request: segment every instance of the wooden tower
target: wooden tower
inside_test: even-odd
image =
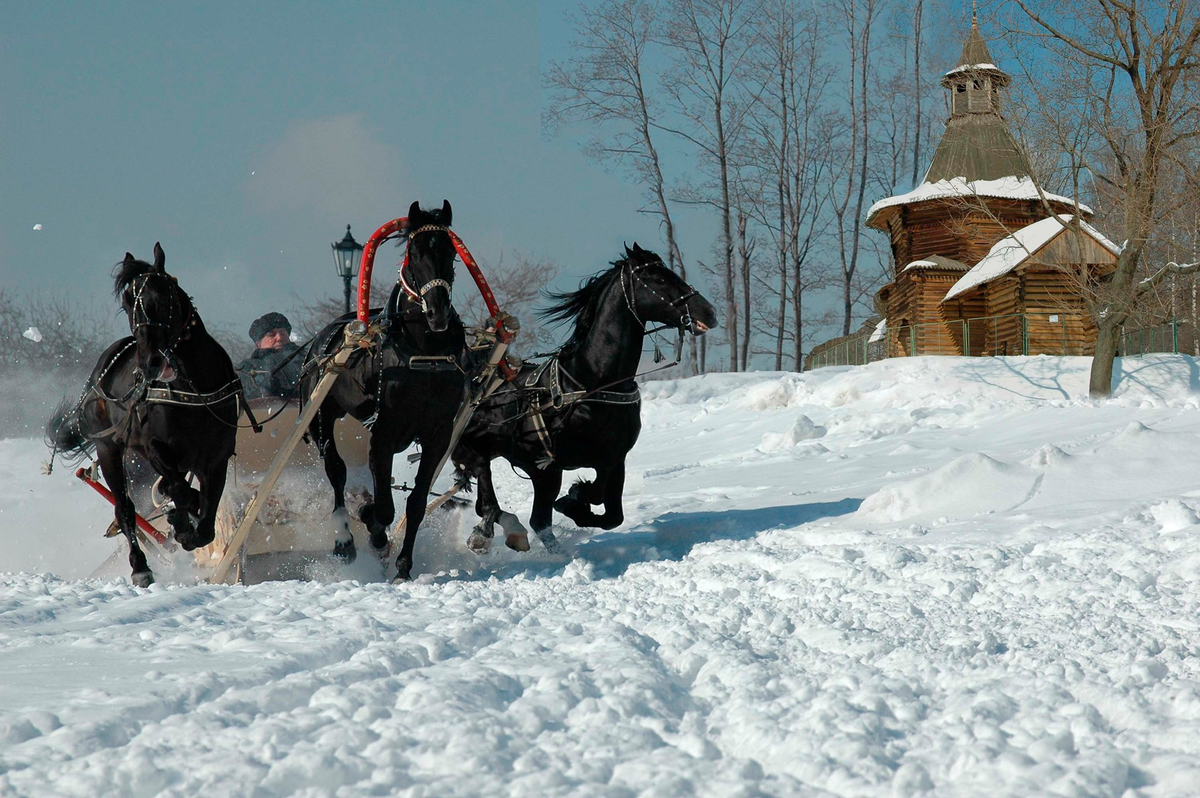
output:
[[[876,308],[886,319],[888,356],[923,354],[958,355],[1061,353],[1086,348],[1094,341],[1095,327],[1083,311],[1078,264],[1090,264],[1103,272],[1115,265],[1117,248],[1085,222],[1093,212],[1068,198],[1040,191],[1002,113],[1002,92],[1012,80],[995,64],[974,20],[958,62],[940,81],[949,93],[950,116],[923,182],[912,191],[880,200],[868,212],[866,225],[888,233],[893,255],[891,281],[876,294]],[[1017,235],[1038,222],[1037,235]],[[1042,332],[1039,318],[1050,328]],[[1074,329],[1053,327],[1070,323]]]

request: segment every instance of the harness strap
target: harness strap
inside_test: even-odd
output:
[[[537,468],[547,469],[555,460],[553,433],[545,419],[544,412],[550,410],[565,410],[574,405],[587,403],[621,405],[639,404],[641,400],[640,389],[635,382],[631,391],[604,390],[607,386],[592,390],[584,390],[580,382],[562,367],[558,357],[554,356],[540,365],[526,381],[524,388],[533,392],[547,392],[550,398],[545,402],[535,402],[528,412],[530,423],[542,446],[545,456],[537,461]],[[571,391],[563,391],[563,376],[580,389]],[[549,388],[542,388],[539,383],[548,372]]]
[[[163,404],[181,406],[213,405],[219,403],[242,393],[241,381],[236,378],[221,388],[207,393],[192,392],[179,390],[169,386],[163,387],[148,387],[143,401],[152,404]]]

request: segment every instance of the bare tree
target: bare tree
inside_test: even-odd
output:
[[[872,104],[868,92],[872,84],[872,39],[873,27],[881,12],[883,0],[839,0],[836,6],[840,14],[849,61],[843,138],[848,138],[839,187],[831,206],[834,214],[842,279],[843,335],[850,334],[855,300],[854,284],[860,256],[865,198],[870,175],[871,123]]]
[[[750,211],[773,245],[773,276],[757,280],[757,292],[773,298],[774,310],[768,314],[765,303],[755,316],[754,331],[769,336],[773,343],[770,353],[776,370],[783,369],[786,342],[791,341],[794,369],[802,366],[804,292],[828,284],[827,274],[810,268],[809,255],[817,244],[824,225],[823,213],[829,194],[823,187],[831,162],[822,108],[834,73],[822,57],[827,38],[823,20],[814,8],[800,7],[791,0],[770,0],[761,9],[758,25],[758,47],[752,64],[758,99],[750,117],[747,154],[751,179],[755,186]]]
[[[1120,212],[1119,222],[1124,244],[1096,320],[1099,332],[1089,385],[1092,396],[1109,396],[1121,329],[1143,298],[1170,274],[1197,270],[1200,265],[1169,263],[1140,280],[1143,259],[1156,238],[1163,236],[1162,222],[1179,208],[1179,200],[1164,193],[1165,178],[1172,170],[1195,170],[1186,158],[1200,134],[1200,3],[1195,0],[1165,0],[1145,6],[1120,0],[1093,0],[1077,5],[1016,0],[1033,27],[1028,33],[1087,80],[1088,94],[1076,105],[1081,124],[1094,133],[1097,146],[1082,153],[1082,167]]]
[[[750,103],[741,81],[755,43],[754,24],[760,0],[671,0],[669,16],[661,32],[674,64],[662,86],[688,125],[673,131],[696,147],[703,163],[716,181],[716,205],[721,223],[721,252],[720,265],[725,307],[724,327],[730,347],[729,366],[736,371],[739,361],[739,308],[737,302],[737,271],[734,260],[735,168],[733,153]]]
[[[559,265],[549,260],[536,258],[526,253],[517,252],[507,259],[502,255],[495,263],[481,263],[500,308],[518,318],[521,328],[513,347],[514,352],[527,357],[553,349],[555,339],[553,330],[539,323],[535,310],[542,297],[542,292],[561,272]],[[472,283],[464,287],[465,293],[456,292],[456,304],[465,323],[469,326],[482,326],[488,318],[488,312],[479,293]]]
[[[555,91],[544,122],[552,130],[560,123],[583,122],[593,126],[596,132],[586,149],[594,159],[619,163],[644,189],[648,203],[641,211],[659,217],[667,240],[667,265],[688,280],[688,274],[672,216],[657,138],[663,131],[659,113],[648,90],[647,50],[654,44],[653,36],[659,16],[658,4],[644,0],[613,0],[592,8],[582,7],[572,21],[578,37],[571,45],[576,55],[564,63],[552,62],[546,82]],[[691,343],[691,363],[697,364],[694,338]]]

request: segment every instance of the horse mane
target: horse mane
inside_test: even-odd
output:
[[[574,330],[562,348],[562,352],[570,351],[577,347],[593,324],[597,315],[601,298],[606,290],[620,273],[619,268],[626,260],[616,260],[611,263],[612,268],[597,273],[584,281],[576,291],[560,293],[547,291],[545,295],[555,303],[536,312],[539,318],[550,323],[559,323],[574,320]]]
[[[153,268],[151,264],[140,260],[123,260],[116,265],[113,270],[114,282],[113,295],[119,298],[125,289],[137,278],[150,272]]]

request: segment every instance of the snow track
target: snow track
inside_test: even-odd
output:
[[[68,580],[25,572],[0,577],[0,795],[746,795],[1183,796],[1200,792],[1200,406],[1190,357],[1161,357],[1127,363],[1116,397],[1104,405],[1085,400],[1087,362],[1079,359],[916,359],[805,374],[718,375],[645,387],[644,433],[630,465],[626,526],[608,533],[559,525],[568,555],[494,553],[480,560],[463,550],[470,512],[418,539],[424,577],[404,587],[355,582],[131,588],[126,581]],[[34,442],[0,441],[15,482],[0,504],[0,564],[28,561],[25,533],[65,522],[60,572],[83,576],[107,515],[95,500],[47,509],[27,498],[45,478],[19,476],[44,456]],[[523,517],[529,510],[528,484],[498,467],[500,500]]]

